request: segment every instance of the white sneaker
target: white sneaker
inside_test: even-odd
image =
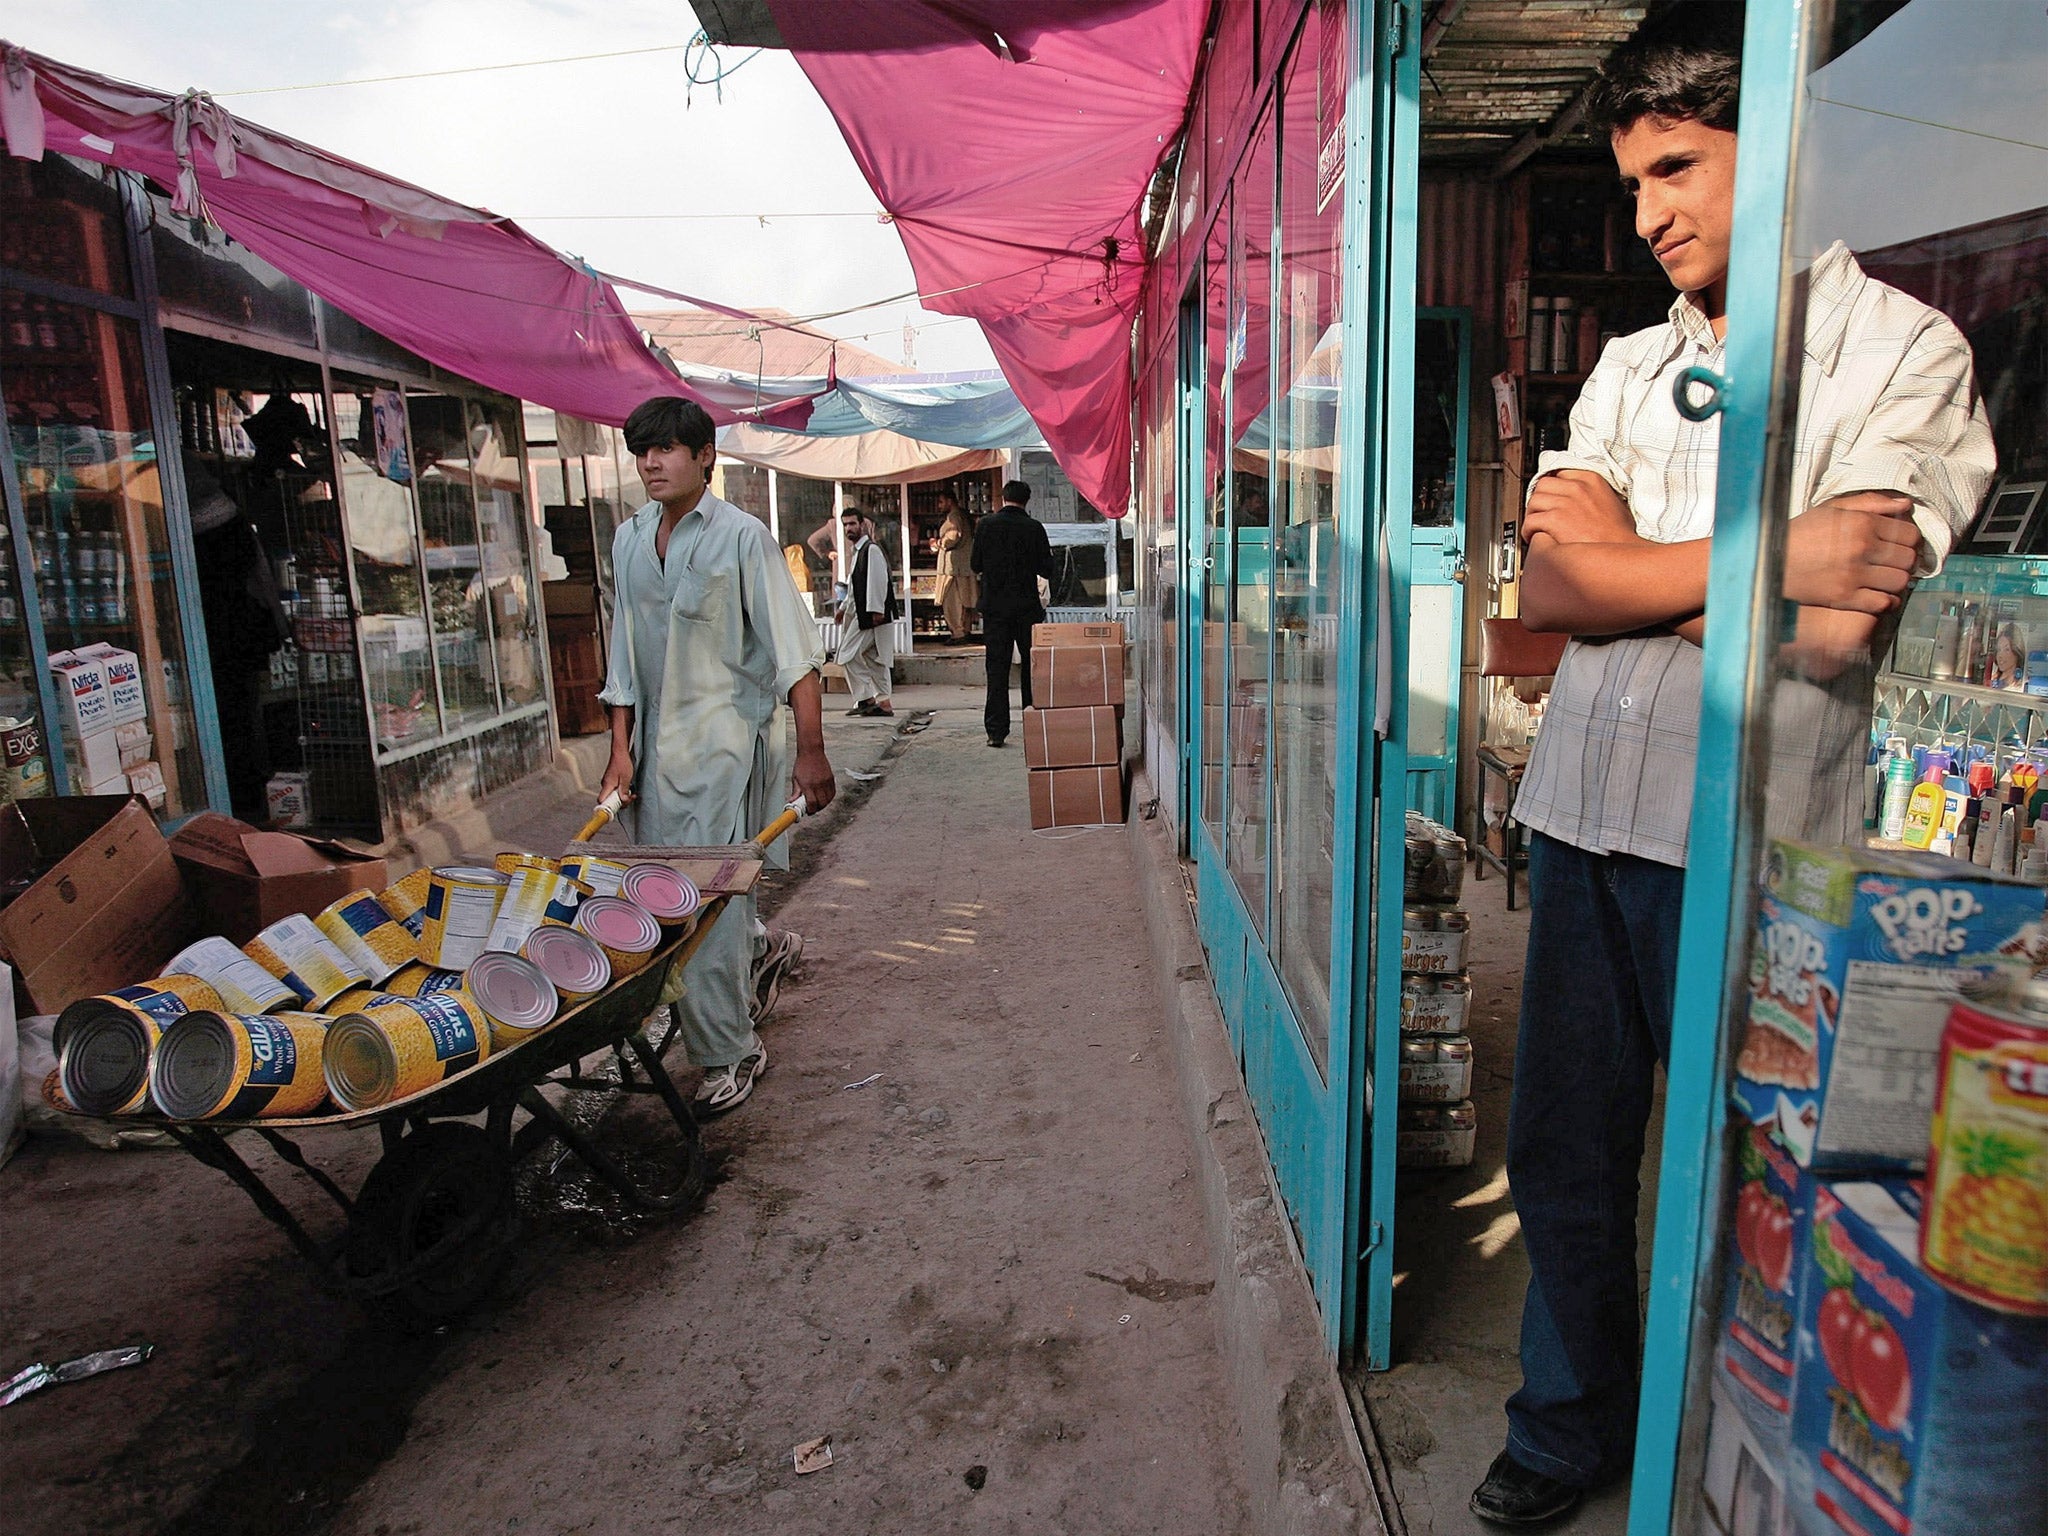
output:
[[[782,982],[794,974],[801,967],[805,941],[791,930],[770,936],[769,947],[752,969],[751,1019],[757,1024],[765,1020],[775,1008]]]
[[[739,1107],[750,1095],[756,1080],[766,1070],[768,1062],[765,1046],[757,1042],[754,1051],[734,1064],[708,1069],[694,1096],[693,1107],[700,1117],[721,1115]]]

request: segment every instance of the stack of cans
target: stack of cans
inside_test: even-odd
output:
[[[1473,1075],[1473,1044],[1465,1032],[1472,990],[1466,966],[1470,916],[1451,903],[1414,900],[1404,910],[1397,1164],[1404,1168],[1464,1167],[1471,1162],[1476,1138],[1477,1111],[1469,1098]],[[1456,889],[1441,867],[1452,851],[1431,832],[1411,827],[1410,880],[1430,890]]]

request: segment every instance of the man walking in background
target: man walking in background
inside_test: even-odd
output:
[[[838,660],[844,668],[854,704],[848,715],[892,717],[893,622],[896,610],[886,555],[872,537],[872,528],[859,511],[849,508],[841,516],[849,563],[847,592],[840,609],[840,631],[835,649]]]
[[[728,845],[741,843],[774,819],[794,789],[816,813],[835,798],[835,778],[823,746],[818,632],[765,525],[707,489],[715,454],[713,422],[696,402],[659,396],[636,407],[625,423],[625,441],[651,500],[618,528],[614,540],[615,622],[603,701],[610,706],[612,750],[599,793],[630,792],[629,829],[637,842],[659,846]],[[730,904],[690,963],[687,991],[675,1006],[689,1058],[705,1072],[695,1102],[699,1114],[721,1114],[744,1103],[768,1059],[754,1024],[771,1007],[780,976],[801,954],[801,939],[786,932],[770,942],[750,892]],[[766,854],[772,867],[787,867],[786,841]]]
[[[984,721],[989,747],[1003,748],[1010,730],[1009,673],[1013,650],[1023,662],[1022,702],[1025,709],[1032,706],[1029,658],[1031,628],[1046,617],[1037,586],[1041,578],[1050,581],[1056,572],[1045,528],[1026,512],[1032,488],[1021,480],[1004,483],[1001,508],[981,521],[975,532],[971,566],[982,582],[981,602],[987,685]]]

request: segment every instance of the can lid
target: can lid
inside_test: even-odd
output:
[[[110,1005],[72,1023],[60,1045],[60,1082],[65,1098],[80,1112],[93,1115],[108,1115],[126,1111],[146,1088],[152,1044],[150,1026],[142,1016]]]
[[[653,916],[632,902],[616,897],[593,897],[580,904],[576,919],[577,926],[606,947],[628,953],[643,953],[657,948],[661,939],[660,929]]]
[[[507,952],[488,952],[471,965],[466,975],[466,987],[481,1009],[494,1021],[514,1030],[536,1030],[553,1021],[560,1003],[555,984],[532,961]]]
[[[373,1107],[389,1100],[396,1086],[398,1064],[389,1039],[374,1021],[358,1013],[336,1019],[327,1029],[322,1056],[323,1072],[331,1095],[344,1109],[355,1110]]]
[[[211,1114],[230,1093],[237,1062],[233,1026],[225,1016],[207,1010],[185,1014],[163,1033],[150,1066],[151,1096],[167,1116],[173,1119],[199,1119]]]
[[[620,895],[662,920],[678,922],[694,913],[702,901],[700,892],[693,882],[668,866],[656,863],[640,863],[628,868],[622,880]]]
[[[539,968],[561,992],[582,994],[600,992],[611,980],[610,961],[603,949],[586,934],[576,929],[549,925],[536,929],[527,939],[521,953]]]
[[[508,877],[496,869],[472,866],[447,866],[434,868],[433,874],[439,878],[467,883],[502,886],[508,883]]]

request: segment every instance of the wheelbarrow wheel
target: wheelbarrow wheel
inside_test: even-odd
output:
[[[510,1239],[513,1214],[510,1168],[505,1152],[480,1128],[458,1121],[426,1124],[405,1138],[374,1167],[356,1200],[349,1224],[346,1259],[351,1288],[373,1317],[405,1331],[426,1332],[462,1316],[482,1298],[498,1275],[502,1253]]]

